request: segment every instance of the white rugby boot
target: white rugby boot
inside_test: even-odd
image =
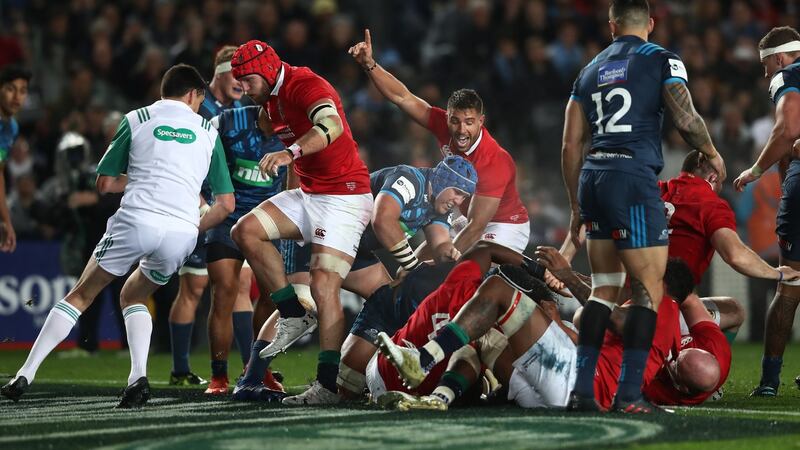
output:
[[[379,333],[375,343],[380,351],[396,369],[404,385],[412,389],[417,387],[423,382],[427,375],[420,363],[420,354],[418,349],[406,347],[395,344],[385,332]]]
[[[286,397],[282,400],[282,404],[290,406],[319,405],[330,405],[339,403],[342,400],[338,393],[333,392],[322,386],[316,379],[306,391],[298,395]]]
[[[318,322],[314,312],[306,311],[305,315],[301,317],[297,317],[279,318],[276,325],[277,331],[275,338],[270,344],[259,352],[259,357],[263,359],[274,356],[278,353],[286,351],[291,345],[304,336],[311,333],[317,328]]]

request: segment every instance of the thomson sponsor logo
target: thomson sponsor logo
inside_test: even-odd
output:
[[[182,128],[175,129],[169,126],[164,125],[154,128],[153,135],[158,139],[164,141],[175,141],[182,144],[188,144],[193,142],[197,139],[195,133],[188,129]]]

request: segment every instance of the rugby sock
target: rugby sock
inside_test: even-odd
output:
[[[146,376],[146,369],[151,337],[153,326],[152,319],[146,306],[142,304],[134,304],[127,307],[122,310],[131,359],[131,370],[128,379],[128,385],[132,384],[140,378]]]
[[[172,359],[173,363],[172,368],[172,372],[177,375],[184,375],[190,373],[189,357],[193,325],[193,322],[184,324],[171,322],[169,324],[170,329],[171,347]]]
[[[737,331],[725,331],[724,334],[729,345],[732,345],[734,342],[738,333],[738,329]]]
[[[241,384],[261,384],[265,373],[272,359],[272,357],[261,359],[258,353],[269,345],[269,341],[261,340],[256,340],[252,345],[249,361],[244,375],[241,381]]]
[[[243,364],[246,365],[250,356],[250,351],[253,340],[253,327],[252,323],[253,319],[253,311],[239,311],[237,312],[233,312],[233,327],[234,337],[241,356]]]
[[[269,295],[275,304],[280,313],[281,317],[285,318],[292,317],[302,317],[306,314],[306,310],[299,301],[292,285],[288,284],[287,286]]]
[[[317,379],[322,386],[335,393],[338,391],[336,382],[340,360],[340,352],[331,350],[320,351],[318,358],[317,375]]]
[[[594,376],[597,362],[611,311],[610,307],[595,301],[588,301],[585,306],[580,323],[579,342],[576,361],[577,375],[574,392],[584,398],[594,398]]]
[[[623,356],[617,393],[617,398],[624,402],[636,400],[641,397],[641,386],[646,365],[655,330],[657,316],[656,312],[649,308],[641,306],[631,306],[628,313],[623,331]]]
[[[767,385],[777,389],[780,384],[780,374],[782,366],[782,357],[773,357],[763,356],[762,361],[762,374],[760,382],[760,385],[764,386]]]
[[[420,350],[420,363],[424,370],[428,371],[434,366],[446,358],[446,357],[470,342],[468,334],[455,322],[451,322],[444,326],[433,340],[425,344]]]
[[[443,375],[437,387],[433,393],[442,396],[447,399],[448,404],[452,403],[455,399],[460,397],[469,387],[469,382],[462,374],[452,371],[446,371]]]
[[[81,312],[63,299],[55,304],[48,315],[42,328],[23,366],[19,370],[16,375],[25,377],[29,383],[33,382],[36,372],[46,356],[61,342],[67,337],[79,318]]]
[[[223,378],[221,377],[227,378],[228,374],[228,364],[227,360],[211,360],[211,364],[212,378]]]

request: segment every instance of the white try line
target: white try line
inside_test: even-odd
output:
[[[685,412],[697,411],[710,412],[719,412],[735,414],[771,415],[769,416],[778,415],[792,417],[800,417],[800,412],[783,410],[758,410],[748,409],[726,408],[694,407],[684,407],[681,406],[673,408]]]

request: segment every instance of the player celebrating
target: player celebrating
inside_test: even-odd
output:
[[[149,106],[129,112],[121,122],[114,138],[98,167],[97,189],[102,193],[124,191],[120,209],[109,219],[107,229],[76,285],[51,311],[26,361],[15,377],[0,390],[3,396],[16,400],[27,390],[44,358],[67,336],[81,314],[94,300],[98,293],[116,277],[124,276],[133,264],[139,264],[122,288],[121,301],[131,357],[131,371],[118,408],[141,407],[150,397],[146,367],[153,322],[144,303],[157,288],[166,283],[194,248],[198,232],[213,226],[215,217],[223,218],[234,209],[233,189],[225,166],[223,150],[216,129],[196,113],[204,97],[205,82],[194,67],[180,64],[169,69],[164,75],[161,86],[162,99]],[[207,178],[217,201],[201,219],[197,205],[201,184]]]
[[[13,252],[16,247],[16,237],[6,201],[5,183],[5,164],[12,146],[18,135],[19,127],[14,117],[23,105],[28,93],[28,86],[31,76],[29,71],[17,66],[9,65],[0,70],[0,251],[7,252]]]
[[[209,275],[214,287],[209,322],[209,343],[213,370],[211,383],[205,393],[212,394],[226,394],[228,389],[227,358],[234,332],[232,328],[237,321],[235,309],[238,305],[240,277],[245,274],[248,295],[252,274],[251,269],[243,267],[244,256],[230,236],[230,230],[238,219],[264,201],[281,191],[286,176],[286,168],[281,168],[277,176],[264,176],[258,168],[258,162],[268,153],[283,149],[282,143],[274,136],[264,136],[262,129],[269,128],[269,124],[258,125],[260,106],[228,109],[210,121],[218,129],[226,156],[227,164],[235,191],[236,210],[206,234],[206,257]],[[246,365],[249,357],[252,335],[246,342],[237,342],[248,356],[242,359]],[[251,330],[251,316],[240,327],[246,326]],[[250,305],[249,294],[245,304]]]
[[[736,189],[742,191],[747,184],[756,180],[778,161],[791,155],[793,145],[800,136],[800,34],[793,28],[786,26],[774,28],[759,42],[760,58],[765,70],[765,77],[771,78],[769,94],[776,107],[774,127],[766,144],[754,165],[741,173],[734,182]],[[790,336],[796,310],[800,300],[800,283],[790,283],[783,279],[779,279],[777,291],[767,314],[762,374],[759,386],[752,392],[753,396],[776,397],[779,386],[783,352]],[[786,170],[782,196],[777,217],[777,233],[781,250],[779,263],[800,270],[800,215],[796,206],[800,200],[800,161],[793,159]]]
[[[203,385],[208,382],[190,371],[189,357],[195,313],[201,297],[208,283],[208,276],[206,260],[205,233],[199,233],[196,248],[179,271],[179,288],[177,296],[171,307],[169,319],[173,365],[170,377],[170,385]],[[227,108],[240,107],[243,93],[241,86],[232,76],[230,61],[236,46],[224,46],[215,54],[215,68],[212,80],[205,90],[205,97],[198,112],[208,122]],[[251,329],[250,316],[244,313],[244,317],[234,321],[237,335]],[[212,356],[212,383],[215,372],[226,373],[226,360],[216,364]],[[208,189],[204,182],[203,193],[204,199],[210,200]],[[212,311],[216,310],[212,302]]]
[[[321,349],[316,380],[304,394],[283,399],[285,404],[306,404],[329,403],[337,398],[336,380],[344,331],[344,315],[339,298],[339,290],[352,265],[361,235],[370,219],[373,204],[367,168],[359,158],[357,147],[345,118],[339,95],[330,84],[307,68],[282,63],[272,47],[264,42],[252,40],[238,48],[232,59],[233,74],[241,82],[245,92],[264,108],[287,148],[283,151],[268,154],[260,161],[260,169],[266,174],[275,174],[279,167],[292,163],[300,181],[301,188],[281,192],[240,219],[232,231],[232,236],[250,263],[255,274],[269,290],[281,316],[273,344],[280,348],[296,340],[316,325],[317,319],[303,308],[286,277],[282,257],[271,241],[280,238],[296,240],[313,246],[310,260],[311,292],[319,312]]]
[[[647,411],[651,408],[634,406],[644,402],[641,395],[641,381],[656,322],[656,314],[663,291],[662,280],[667,258],[668,231],[656,178],[663,165],[660,140],[662,116],[665,105],[685,140],[706,155],[722,181],[725,177],[724,163],[711,142],[703,120],[694,109],[686,83],[688,78],[683,64],[677,56],[646,40],[654,25],[647,0],[620,0],[610,2],[609,21],[613,42],[581,71],[575,83],[571,97],[567,104],[562,153],[563,174],[572,210],[570,230],[574,240],[578,239],[582,224],[587,224],[588,250],[592,274],[592,294],[586,307],[581,325],[578,350],[578,376],[569,410],[595,410],[593,379],[597,359],[609,316],[617,301],[627,273],[631,282],[633,303],[624,330],[625,353],[624,364],[614,408],[620,410]],[[582,164],[586,136],[591,136],[591,150]]]
[[[350,48],[349,52],[365,71],[383,96],[396,105],[412,119],[429,130],[436,136],[443,154],[463,156],[475,166],[479,179],[476,194],[467,205],[462,206],[469,223],[455,239],[454,244],[459,251],[463,252],[480,239],[493,241],[522,253],[528,244],[530,229],[528,214],[519,197],[516,187],[516,167],[512,158],[495,140],[483,125],[485,120],[482,100],[474,90],[460,89],[451,94],[447,104],[447,111],[432,106],[410,92],[406,86],[374,60],[369,30],[365,30],[365,40]]]

